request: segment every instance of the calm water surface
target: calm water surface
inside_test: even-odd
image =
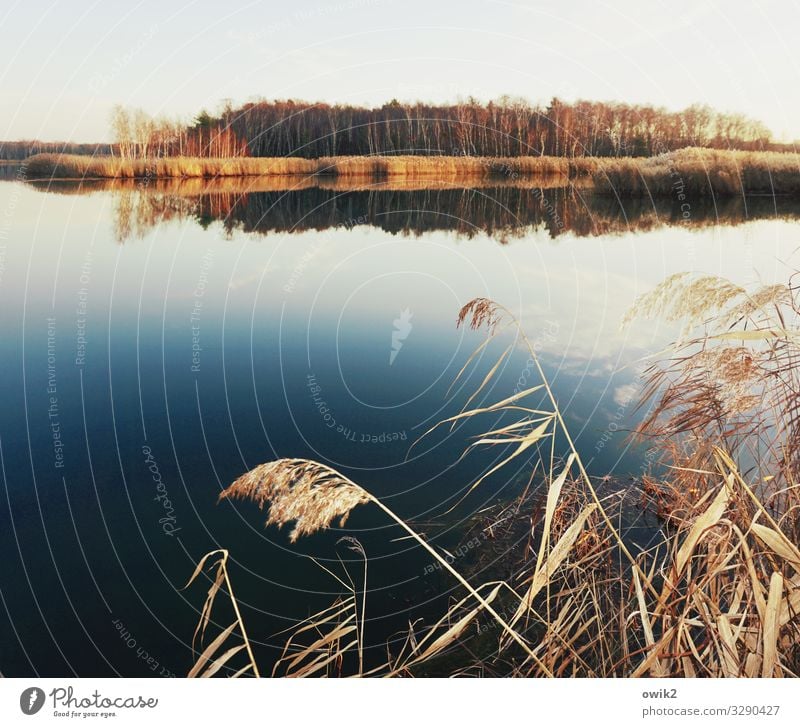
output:
[[[630,478],[642,472],[643,452],[626,444],[642,358],[663,349],[676,332],[660,320],[619,327],[634,299],[670,274],[686,270],[724,275],[739,282],[786,280],[799,241],[793,205],[764,198],[694,206],[689,218],[669,204],[589,198],[575,192],[504,187],[473,189],[277,189],[269,182],[34,186],[12,178],[0,184],[0,292],[2,365],[0,542],[1,550],[0,669],[5,676],[184,675],[193,661],[189,644],[205,594],[204,584],[182,590],[200,556],[216,547],[230,549],[232,577],[261,660],[268,664],[285,638],[277,633],[331,602],[342,589],[309,555],[341,573],[340,556],[360,579],[360,565],[338,540],[345,534],[359,538],[370,557],[367,637],[376,649],[414,617],[431,618],[451,587],[401,533],[369,506],[354,511],[346,526],[290,545],[285,532],[262,527],[265,515],[250,503],[217,503],[218,492],[248,468],[277,457],[308,457],[334,464],[439,543],[452,548],[471,513],[515,493],[528,478],[524,462],[494,475],[451,515],[443,514],[500,452],[483,452],[457,461],[475,427],[440,432],[409,448],[435,422],[458,411],[508,342],[487,350],[464,385],[448,391],[454,377],[484,335],[455,328],[457,310],[473,297],[487,296],[514,310],[538,349],[573,434],[593,474]],[[482,401],[502,399],[535,377],[522,353],[511,358]]]

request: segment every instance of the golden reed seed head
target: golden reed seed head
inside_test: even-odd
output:
[[[469,319],[468,326],[475,331],[485,325],[490,332],[493,332],[501,318],[501,312],[499,306],[493,301],[487,298],[475,298],[462,307],[458,314],[457,323],[457,327],[461,326]]]
[[[690,273],[683,272],[669,276],[652,290],[638,298],[631,309],[625,314],[624,325],[637,318],[647,319],[656,317],[669,321],[684,321],[686,326],[693,327],[705,317],[723,309],[729,304],[746,294],[745,290],[723,278],[715,276],[703,276],[693,279]]]
[[[316,462],[300,459],[283,459],[259,465],[240,477],[221,493],[219,499],[250,499],[262,508],[266,504],[270,505],[266,525],[276,524],[280,527],[291,522],[296,523],[289,536],[291,542],[295,542],[300,536],[309,535],[329,527],[332,521],[338,517],[340,526],[344,525],[351,510],[358,505],[368,502],[371,498],[367,492],[331,468]]]

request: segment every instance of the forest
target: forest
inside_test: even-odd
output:
[[[73,143],[67,142],[44,142],[36,140],[21,140],[10,142],[0,142],[0,161],[21,161],[33,155],[49,153],[53,154],[95,155],[99,156],[112,154],[112,144]]]
[[[485,104],[472,100],[443,105],[392,101],[377,108],[286,100],[258,100],[236,107],[226,101],[214,115],[204,111],[188,122],[148,116],[144,111],[115,106],[110,122],[114,143],[109,145],[20,142],[0,143],[0,159],[18,160],[39,152],[117,156],[126,160],[166,157],[289,157],[314,158],[338,156],[393,155],[504,157],[529,156],[579,157],[632,157],[653,156],[690,146],[718,149],[786,151],[793,147],[772,142],[766,125],[740,114],[721,113],[699,104],[677,112],[653,106],[584,101],[569,103],[554,98],[545,108],[518,98],[505,97]]]
[[[735,114],[720,114],[705,106],[693,106],[678,113],[650,106],[582,101],[570,104],[554,98],[545,109],[521,99],[504,98],[484,105],[474,100],[450,105],[404,104],[395,100],[374,109],[343,105],[312,104],[294,101],[253,102],[236,109],[224,108],[219,116],[206,122],[221,131],[229,129],[246,142],[248,151],[253,156],[299,156],[311,158],[346,155],[401,154],[498,157],[519,156],[650,156],[689,146],[747,150],[766,149],[771,138],[768,129],[760,122]]]

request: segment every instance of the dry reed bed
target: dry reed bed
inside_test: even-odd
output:
[[[268,509],[267,524],[292,527],[290,541],[343,523],[357,506],[375,506],[402,527],[441,567],[464,594],[434,624],[418,630],[411,626],[403,644],[378,666],[364,665],[368,556],[354,538],[346,539],[364,565],[361,584],[348,573],[340,579],[343,594],[330,606],[297,625],[272,669],[273,676],[414,676],[443,664],[449,675],[762,677],[797,676],[800,669],[800,497],[796,410],[798,335],[785,327],[800,316],[792,289],[781,285],[748,293],[721,280],[674,278],[639,303],[640,314],[665,306],[692,319],[715,313],[718,330],[686,344],[698,350],[665,363],[678,383],[644,391],[656,397],[655,416],[645,420],[644,433],[661,439],[668,480],[644,479],[643,497],[661,519],[660,535],[647,549],[631,550],[620,527],[619,497],[603,495],[586,472],[530,341],[509,311],[486,299],[475,299],[462,309],[457,322],[489,333],[455,380],[495,341],[505,347],[509,336],[528,350],[540,382],[493,404],[475,401],[514,348],[507,346],[461,412],[439,423],[450,428],[477,417],[490,419],[492,427],[467,447],[503,447],[495,465],[472,482],[470,490],[520,456],[531,457],[530,468],[545,474],[539,505],[531,507],[530,490],[521,495],[516,512],[529,529],[528,544],[511,578],[474,584],[479,574],[458,571],[436,546],[358,484],[325,465],[305,460],[281,460],[258,466],[237,479],[220,498],[249,500]],[[222,592],[233,605],[238,619],[229,626],[215,624],[216,639],[208,639],[190,675],[259,673],[226,573],[227,553],[217,554],[207,573],[211,584],[198,629],[209,626],[216,596]],[[763,458],[762,468],[743,475],[736,460],[756,441],[763,442],[770,431],[773,459]],[[752,410],[765,403],[789,415],[785,428],[753,424]],[[773,373],[765,395],[744,398],[743,379],[762,380],[768,370]],[[554,457],[556,438],[569,444],[565,462]],[[742,439],[735,418],[746,413],[750,428]],[[692,436],[675,440],[676,427]],[[708,348],[719,347],[720,356],[707,357]],[[207,566],[204,558],[192,579]],[[661,382],[654,370],[649,381]]]
[[[598,192],[611,194],[692,197],[750,194],[800,194],[800,155],[791,153],[728,151],[688,148],[651,158],[592,158],[524,157],[502,158],[401,156],[339,157],[315,159],[238,157],[232,158],[196,158],[184,157],[129,160],[111,157],[42,154],[31,157],[28,163],[28,178],[53,179],[79,179],[94,178],[137,179],[235,177],[245,176],[302,177],[333,177],[342,179],[402,180],[409,184],[412,180],[460,183],[481,180],[493,180],[513,183],[532,177],[550,177],[554,183],[587,182]]]
[[[492,178],[513,180],[521,177],[535,175],[569,177],[571,162],[564,158],[542,157],[501,158],[396,156],[392,157],[343,157],[308,159],[296,157],[274,158],[245,157],[223,158],[203,158],[181,157],[142,159],[121,159],[117,157],[99,157],[68,155],[38,154],[28,160],[28,177],[43,179],[124,178],[136,179],[159,178],[255,176],[327,176],[382,179],[389,178],[446,180],[451,179],[478,179]]]
[[[89,179],[93,178],[138,179],[236,177],[262,175],[308,175],[316,173],[318,166],[317,161],[297,158],[282,158],[266,159],[248,157],[216,158],[177,157],[142,159],[123,159],[115,157],[39,154],[28,159],[28,177],[34,179]]]
[[[590,160],[597,164],[591,172],[595,190],[602,193],[625,195],[654,196],[670,196],[682,202],[682,197],[731,196],[746,194],[778,194],[797,195],[800,191],[800,154],[774,152],[725,151],[695,148],[689,148],[651,158],[612,158]]]

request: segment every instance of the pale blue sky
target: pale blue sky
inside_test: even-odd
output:
[[[709,0],[620,0],[613,2],[514,0],[309,0],[279,1],[210,0],[6,0],[0,12],[0,139],[32,138],[87,141],[108,139],[108,113],[115,102],[140,107],[153,114],[188,117],[204,106],[214,110],[222,97],[241,102],[255,96],[377,104],[395,97],[404,100],[450,101],[472,95],[485,101],[507,93],[545,102],[552,96],[651,103],[678,109],[699,101],[725,111],[740,111],[764,120],[780,139],[800,139],[800,53],[800,4],[795,0]]]

